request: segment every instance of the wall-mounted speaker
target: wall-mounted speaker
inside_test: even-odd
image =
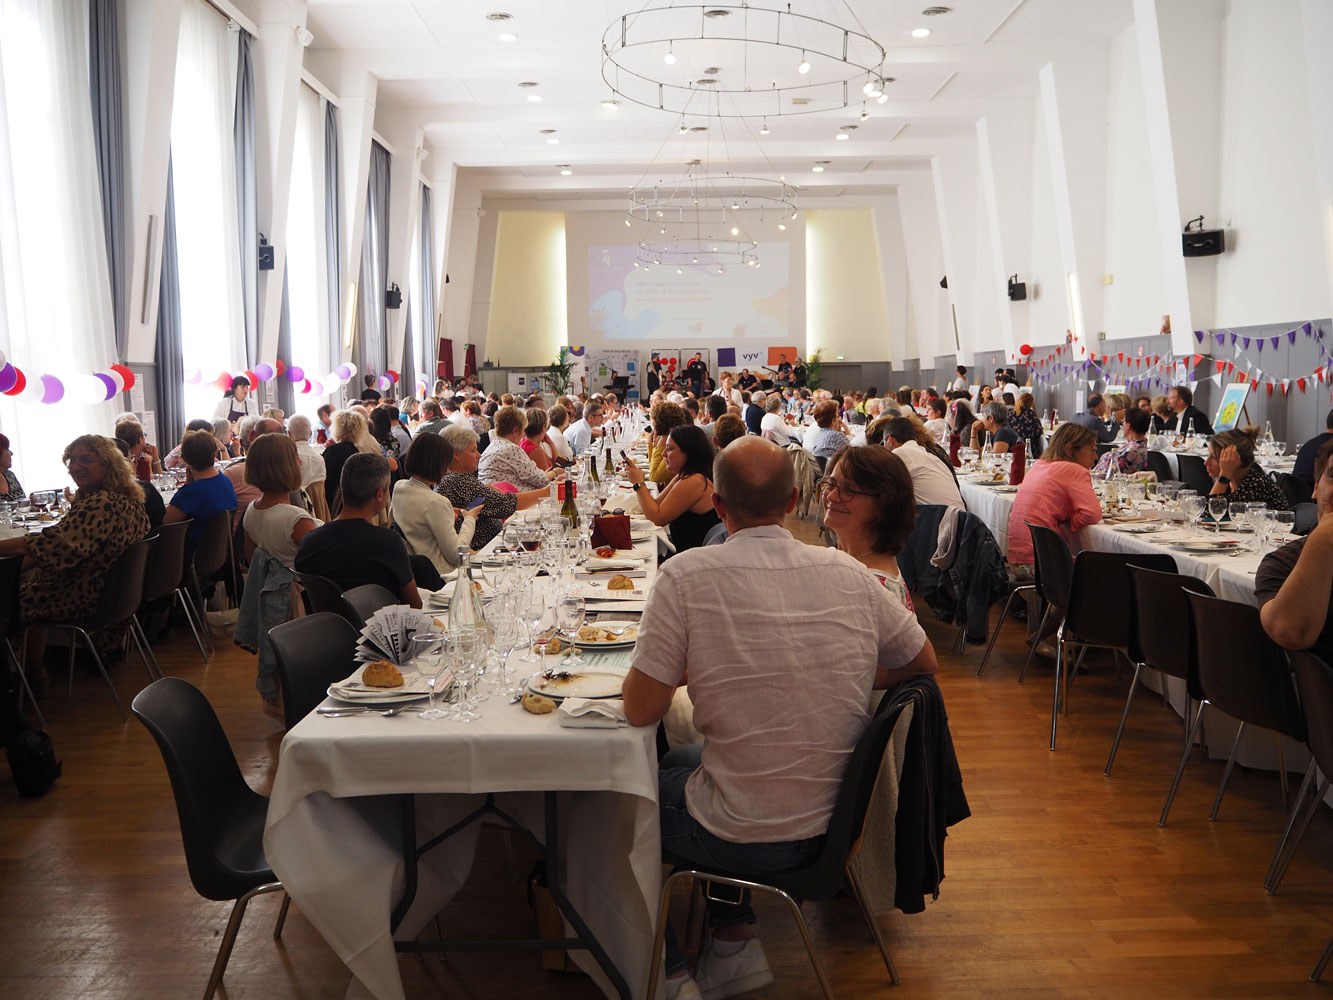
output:
[[[947,275],[940,279],[939,285],[943,289],[948,289]]]
[[[1017,274],[1013,274],[1008,280],[1007,290],[1008,298],[1012,301],[1021,301],[1026,300],[1027,296],[1026,284],[1017,281]]]
[[[1225,252],[1225,240],[1224,229],[1203,229],[1203,215],[1187,222],[1182,235],[1182,251],[1185,258],[1218,255]]]
[[[259,270],[273,270],[275,267],[275,248],[269,243],[264,235],[260,233],[259,238],[259,244],[257,250],[257,265]]]
[[[398,285],[394,282],[390,287],[386,293],[386,308],[391,309],[397,309],[401,307],[402,301],[402,294]]]

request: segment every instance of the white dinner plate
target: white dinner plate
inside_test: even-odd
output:
[[[1172,544],[1171,547],[1179,551],[1196,554],[1221,554],[1236,550],[1240,542],[1230,541],[1193,541]]]
[[[569,697],[599,699],[621,697],[624,675],[601,672],[568,672],[554,669],[546,673],[539,673],[528,678],[526,685],[530,691],[557,700],[562,700]]]
[[[1146,523],[1138,523],[1118,524],[1113,526],[1113,530],[1134,534],[1144,534],[1156,532],[1162,530],[1164,526],[1161,522],[1150,521]]]
[[[601,620],[587,624],[582,628],[615,629],[628,628],[629,630],[617,637],[605,640],[586,640],[580,636],[578,640],[578,647],[588,649],[625,647],[634,645],[637,639],[639,622],[635,620]]]
[[[377,689],[374,693],[368,692],[364,695],[358,692],[341,689],[335,692],[335,686],[331,686],[325,693],[334,700],[346,704],[372,705],[390,707],[396,704],[408,704],[428,699],[429,692],[406,692],[400,689]],[[442,694],[447,690],[448,684],[443,684],[437,690],[437,694]]]

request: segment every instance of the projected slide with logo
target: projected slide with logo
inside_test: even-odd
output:
[[[678,268],[659,264],[648,269],[633,267],[639,249],[632,245],[589,248],[589,320],[591,332],[607,340],[697,340],[714,342],[753,339],[782,343],[788,339],[788,246],[784,243],[761,243],[758,247],[759,266],[728,265],[722,274],[716,264],[685,264]]]

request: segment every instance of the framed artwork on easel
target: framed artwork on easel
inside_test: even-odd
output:
[[[1250,387],[1250,382],[1226,384],[1213,423],[1214,432],[1220,432],[1234,429],[1239,424]]]

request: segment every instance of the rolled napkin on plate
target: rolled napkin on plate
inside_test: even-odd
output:
[[[584,569],[588,572],[607,570],[636,570],[642,568],[642,559],[626,556],[619,556],[610,558],[596,557],[587,558]]]
[[[555,713],[562,728],[620,728],[628,725],[623,706],[623,700],[615,699],[597,699],[565,698],[560,704]]]

